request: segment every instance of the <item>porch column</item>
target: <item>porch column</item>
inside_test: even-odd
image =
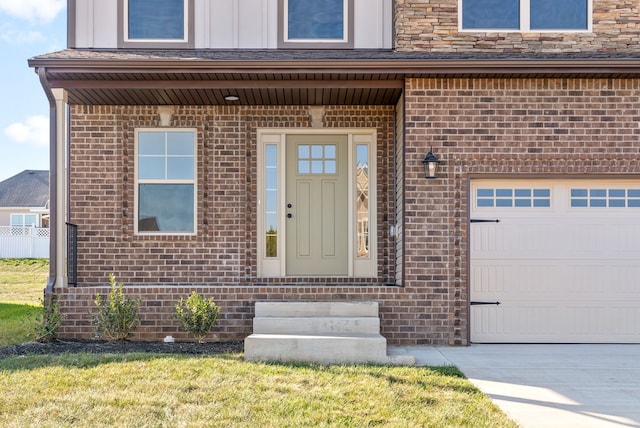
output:
[[[55,161],[56,185],[55,194],[56,199],[55,204],[50,203],[50,207],[51,211],[55,210],[55,218],[51,216],[52,223],[50,225],[51,228],[55,228],[55,243],[57,256],[55,260],[55,265],[56,287],[62,288],[68,286],[67,277],[67,266],[66,241],[67,243],[66,216],[67,185],[66,174],[66,114],[67,94],[65,90],[61,89],[52,89],[53,96],[55,97],[56,109],[55,125],[56,129],[55,142],[56,157]]]

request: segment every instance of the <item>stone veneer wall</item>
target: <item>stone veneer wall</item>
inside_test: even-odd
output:
[[[531,32],[527,33],[515,32],[460,32],[458,26],[458,8],[459,0],[395,0],[395,46],[398,51],[425,51],[445,53],[454,53],[469,52],[478,53],[487,52],[552,54],[569,53],[621,53],[640,52],[640,6],[636,0],[593,0],[593,9],[592,32]]]

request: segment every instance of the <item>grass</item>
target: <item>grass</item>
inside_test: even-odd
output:
[[[5,303],[17,303],[31,305],[35,305],[40,304],[46,284],[49,272],[49,266],[48,259],[0,259],[0,302]]]
[[[511,421],[452,367],[430,368],[366,366],[332,366],[250,363],[243,361],[241,355],[213,356],[209,357],[159,356],[147,354],[109,355],[70,354],[64,355],[18,357],[0,360],[0,427],[34,426],[45,427],[72,426],[180,426],[189,427],[212,426],[237,427],[365,427],[374,426],[397,427],[516,427]]]
[[[40,305],[49,272],[48,259],[0,259],[0,346],[22,343],[28,340],[29,327],[23,322],[28,312],[32,310],[34,306]]]
[[[0,360],[0,427],[36,426],[41,427],[77,426],[186,427],[218,426],[235,427],[514,427],[517,426],[453,367],[391,367],[360,365],[352,366],[323,366],[304,364],[269,364],[244,362],[241,355],[209,356],[138,354],[73,354],[12,357]],[[21,320],[40,300],[48,272],[46,260],[0,260],[0,346],[27,341],[26,330]]]

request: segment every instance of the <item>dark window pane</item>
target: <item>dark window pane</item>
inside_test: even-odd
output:
[[[588,28],[587,21],[587,0],[530,0],[530,28],[538,30],[551,30],[560,29],[585,30]]]
[[[344,0],[288,0],[288,39],[343,39],[344,31],[344,20],[345,22],[343,3]]]
[[[463,0],[462,21],[463,19],[463,29],[519,29],[520,25],[520,21],[519,0]]]
[[[494,195],[493,189],[478,189],[477,192],[477,196],[480,197],[493,197]]]
[[[185,32],[184,25],[184,0],[128,0],[128,19],[129,39],[184,39]]]
[[[177,232],[190,233],[194,232],[194,185],[190,184],[140,184],[139,189],[138,231],[143,232]]]
[[[587,202],[589,202],[585,199],[574,199],[572,200],[571,201],[571,207],[587,207]]]
[[[493,199],[478,199],[477,202],[477,206],[480,207],[492,207],[494,206],[494,202]]]

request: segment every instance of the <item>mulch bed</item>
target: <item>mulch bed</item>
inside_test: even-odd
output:
[[[208,343],[182,342],[171,343],[157,342],[147,342],[88,340],[65,339],[42,343],[38,342],[30,342],[12,346],[0,347],[0,359],[17,356],[73,353],[116,353],[120,354],[140,352],[163,354],[208,355],[243,352],[243,341],[229,342],[212,342]]]

